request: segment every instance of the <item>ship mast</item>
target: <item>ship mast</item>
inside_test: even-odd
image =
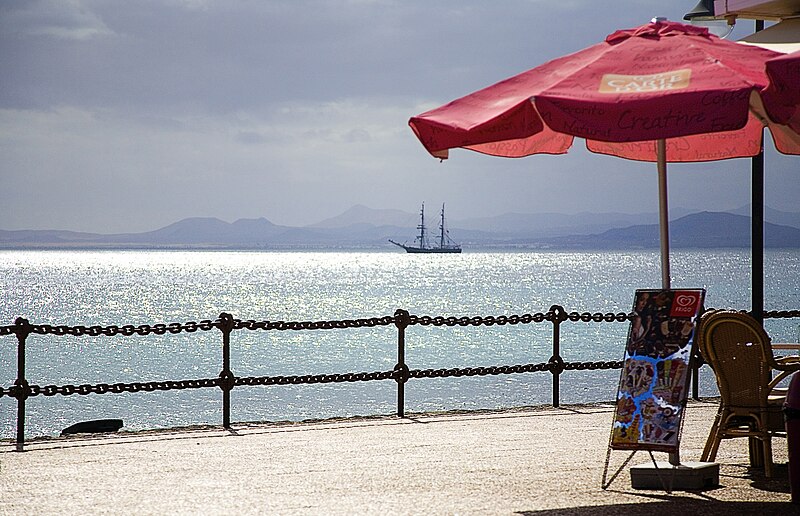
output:
[[[443,202],[441,213],[440,230],[440,248],[444,248],[445,246],[445,237],[444,214],[444,208],[445,206]]]
[[[417,228],[421,232],[418,237],[420,250],[426,247],[425,233],[424,208],[424,201],[422,204],[420,216],[420,223]]]

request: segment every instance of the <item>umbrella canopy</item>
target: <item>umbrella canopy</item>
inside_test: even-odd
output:
[[[770,84],[763,95],[766,99],[766,108],[771,118],[777,122],[787,125],[796,133],[800,133],[800,51],[782,55],[769,60],[766,64],[766,72],[770,80]]]
[[[434,156],[445,160],[451,148],[464,148],[495,156],[521,157],[539,153],[565,154],[576,136],[585,139],[589,151],[635,160],[658,162],[663,288],[669,288],[669,262],[666,181],[666,162],[694,162],[753,156],[760,152],[764,126],[770,129],[778,152],[800,155],[800,137],[795,129],[770,117],[774,103],[785,114],[793,102],[775,88],[772,95],[760,95],[770,83],[764,63],[783,54],[758,47],[743,45],[718,38],[704,28],[658,20],[637,28],[615,32],[598,44],[549,62],[410,119],[409,124],[425,148]]]

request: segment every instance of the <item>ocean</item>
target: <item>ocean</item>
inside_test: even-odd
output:
[[[225,311],[237,319],[263,321],[326,321],[391,316],[398,307],[418,316],[469,317],[545,313],[556,303],[569,312],[614,313],[631,311],[635,289],[660,287],[660,264],[657,250],[607,252],[467,251],[457,255],[411,255],[396,251],[156,251],[152,250],[0,251],[0,325],[12,325],[17,317],[26,317],[32,324],[118,326],[213,320]],[[127,337],[31,335],[27,343],[27,379],[32,385],[113,383],[216,378],[222,365],[221,332],[216,331]],[[239,377],[388,371],[397,363],[397,330],[393,325],[370,328],[294,331],[237,330],[231,334],[231,371]],[[120,417],[128,430],[222,423],[222,396],[218,388],[114,394],[35,396],[27,401],[26,438],[56,434],[77,421]],[[406,332],[406,362],[411,370],[544,363],[553,354],[551,322],[497,326],[440,327],[413,325]],[[396,382],[387,380],[332,384],[236,387],[231,393],[233,422],[272,421],[391,414],[396,410]],[[550,373],[524,373],[481,377],[412,379],[406,384],[405,412],[487,409],[549,404],[552,400]],[[672,288],[705,288],[706,307],[750,309],[750,251],[726,250],[677,250],[672,253]],[[628,323],[567,322],[561,326],[561,356],[568,362],[622,359]],[[800,309],[800,250],[767,250],[765,254],[765,310]],[[614,398],[620,370],[567,371],[561,375],[561,404],[610,401]],[[16,378],[16,337],[0,337],[0,385],[8,389]],[[767,320],[764,325],[776,343],[800,340],[800,319]],[[16,425],[16,400],[5,396],[0,399],[0,438],[14,438]],[[701,371],[700,395],[716,395],[713,376],[706,366]]]

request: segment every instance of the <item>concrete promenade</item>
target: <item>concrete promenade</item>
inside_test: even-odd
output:
[[[21,453],[8,440],[0,444],[0,514],[28,515],[91,514],[490,514],[550,515],[755,514],[800,514],[790,500],[785,439],[774,439],[775,478],[767,481],[761,471],[748,470],[747,439],[723,441],[717,461],[720,465],[720,488],[691,491],[632,490],[628,467],[624,469],[607,491],[600,488],[613,414],[610,404],[501,411],[413,415],[405,419],[382,417],[285,424],[237,424],[228,432],[219,427],[32,440]],[[689,402],[680,453],[683,461],[698,461],[717,407],[716,401]],[[612,452],[611,467],[620,466],[629,453]],[[639,451],[629,465],[649,463],[649,454]],[[666,454],[656,454],[657,460],[666,460]]]

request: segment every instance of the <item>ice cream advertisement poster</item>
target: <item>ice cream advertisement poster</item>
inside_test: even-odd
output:
[[[616,406],[610,445],[611,449],[645,450],[677,452],[683,411],[687,399],[690,379],[690,360],[693,352],[695,327],[705,294],[703,289],[682,290],[636,290],[632,313],[633,316],[626,344],[622,371],[616,399]]]

